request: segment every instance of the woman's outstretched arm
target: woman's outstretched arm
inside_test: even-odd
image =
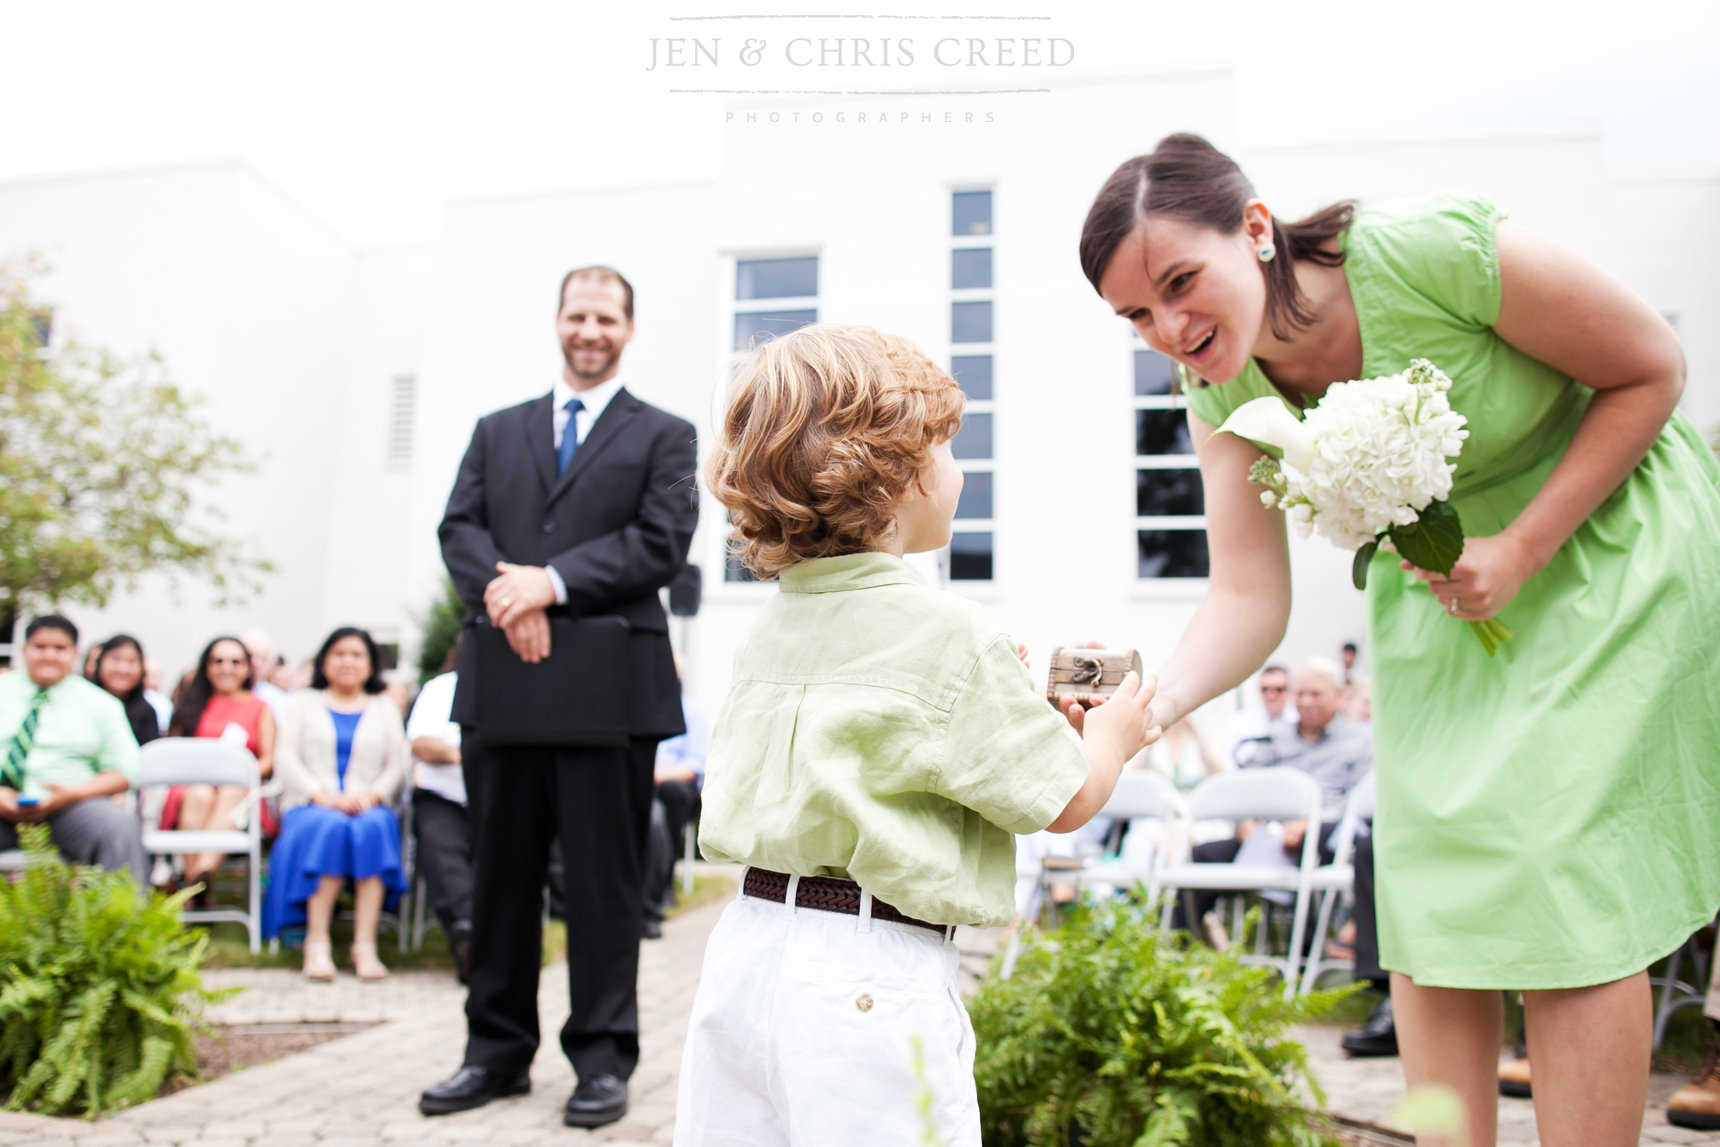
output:
[[[1449,580],[1436,573],[1418,572],[1441,602],[1458,601],[1457,616],[1470,621],[1490,618],[1513,600],[1526,580],[1545,566],[1568,538],[1623,482],[1648,452],[1677,405],[1686,376],[1682,349],[1670,326],[1644,300],[1606,272],[1562,245],[1505,220],[1497,230],[1502,306],[1494,329],[1509,345],[1557,369],[1596,391],[1568,448],[1539,492],[1499,536],[1470,538]]]
[[[1184,633],[1174,654],[1158,671],[1159,688],[1152,705],[1156,722],[1166,729],[1206,701],[1233,688],[1258,669],[1283,639],[1291,604],[1290,569],[1284,515],[1261,504],[1262,488],[1247,481],[1248,470],[1261,453],[1257,446],[1232,434],[1214,435],[1213,429],[1191,413],[1188,420],[1192,440],[1196,443],[1204,489],[1210,564],[1209,593]]]

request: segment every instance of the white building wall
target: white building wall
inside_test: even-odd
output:
[[[339,239],[239,161],[201,163],[0,182],[0,258],[40,249],[57,268],[37,288],[56,309],[56,338],[72,336],[128,356],[159,349],[175,381],[208,401],[203,413],[217,430],[240,440],[258,471],[225,477],[203,503],[226,514],[226,530],[277,565],[260,595],[241,609],[217,609],[208,586],[186,578],[175,593],[164,576],[145,577],[134,592],[121,592],[105,609],[69,608],[93,640],[122,628],[137,635],[171,672],[189,665],[209,635],[259,625],[271,628],[285,647],[296,652],[313,640],[322,612],[331,449],[326,429],[347,344],[353,253]]]
[[[341,625],[359,625],[385,643],[413,639],[425,605],[410,596],[412,462],[417,453],[416,432],[424,401],[418,381],[422,368],[425,311],[435,252],[426,245],[368,251],[359,256],[350,304],[351,341],[331,408],[320,413],[318,436],[332,441],[329,469],[334,478],[329,494],[321,611],[315,628],[319,636]],[[405,380],[412,391],[411,417],[401,429],[406,452],[402,458],[391,458],[396,380]],[[290,650],[299,659],[314,652],[314,645]]]
[[[58,329],[125,353],[158,347],[181,384],[209,399],[209,420],[244,442],[259,471],[226,479],[208,500],[278,568],[251,604],[217,610],[206,587],[188,580],[176,600],[156,577],[102,609],[72,611],[96,638],[124,627],[176,670],[213,634],[263,625],[296,660],[336,624],[362,624],[412,650],[417,620],[438,594],[442,570],[435,529],[476,418],[546,392],[561,366],[553,328],[555,286],[568,268],[596,262],[618,266],[637,287],[638,335],[622,366],[633,392],[694,422],[705,450],[730,351],[736,258],[817,253],[821,320],[872,324],[911,337],[939,362],[949,362],[950,191],[988,187],[995,192],[995,582],[951,585],[981,602],[1044,663],[1050,645],[1093,640],[1140,648],[1150,665],[1165,659],[1203,595],[1200,583],[1146,583],[1135,578],[1131,353],[1141,345],[1081,278],[1075,247],[1091,196],[1116,165],[1172,130],[1200,130],[1237,156],[1274,210],[1291,217],[1345,196],[1372,203],[1452,186],[1487,191],[1522,221],[1594,257],[1676,320],[1692,365],[1685,405],[1706,430],[1720,420],[1719,176],[1608,177],[1597,133],[1583,128],[1438,139],[1268,146],[1235,137],[1227,72],[1206,71],[1070,84],[1046,96],[733,104],[717,182],[453,203],[436,245],[356,253],[240,162],[224,162],[0,182],[0,257],[40,248],[57,266],[40,290],[57,308]],[[774,587],[722,582],[723,511],[706,496],[692,557],[705,570],[705,610],[688,631],[688,691],[712,704],[725,693],[733,649]],[[1292,543],[1295,607],[1279,659],[1294,660],[1364,636],[1363,598],[1349,586],[1348,558],[1322,543]],[[394,379],[417,379],[409,466],[390,469],[387,450]]]
[[[1618,234],[1612,270],[1664,314],[1672,318],[1684,347],[1688,366],[1688,379],[1682,405],[1706,435],[1720,429],[1720,174],[1697,175],[1665,173],[1613,179],[1608,213]]]

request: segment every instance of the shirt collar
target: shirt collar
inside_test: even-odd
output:
[[[615,395],[624,385],[624,376],[619,374],[614,378],[583,391],[576,391],[560,375],[555,379],[553,390],[553,410],[561,411],[570,399],[577,398],[582,402],[593,423],[599,418]]]
[[[882,552],[866,552],[808,560],[783,570],[780,576],[781,590],[793,593],[821,593],[873,588],[895,584],[926,585],[925,580],[919,572],[900,558]]]

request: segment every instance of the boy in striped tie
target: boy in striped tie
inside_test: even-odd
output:
[[[75,673],[78,633],[72,622],[58,614],[35,618],[26,629],[23,651],[24,671],[0,674],[0,851],[18,847],[17,824],[48,823],[53,842],[68,862],[113,869],[128,868],[140,881],[146,874],[139,821],[108,798],[129,789],[137,775],[139,750],[120,700]]]

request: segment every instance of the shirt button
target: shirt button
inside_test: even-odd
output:
[[[856,1000],[856,1006],[859,1011],[864,1012],[868,1012],[873,1009],[874,1003],[873,998],[868,994],[862,993]]]
[[[554,520],[545,520],[542,525],[542,529],[543,533],[548,534],[555,532],[556,526]]]

